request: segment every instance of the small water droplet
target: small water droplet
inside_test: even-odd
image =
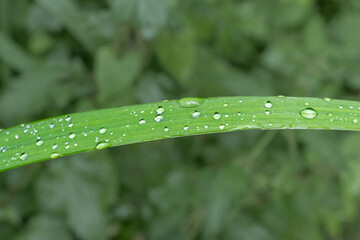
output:
[[[224,130],[225,126],[224,128],[224,125],[221,124],[219,127],[220,130]]]
[[[27,160],[29,156],[27,153],[24,152],[20,154],[19,158],[23,161]]]
[[[266,109],[265,114],[269,116],[271,113],[268,109],[267,111]]]
[[[73,127],[74,124],[71,122],[69,122],[68,126],[71,127]]]
[[[146,122],[146,120],[142,118],[140,118],[139,123],[141,125],[145,124]]]
[[[343,109],[344,108],[341,104],[339,107],[339,109]]]
[[[318,114],[314,109],[310,108],[307,108],[303,109],[300,113],[300,115],[304,118],[308,119],[312,119],[316,117]]]
[[[353,121],[351,121],[355,124],[356,124],[358,123],[358,119],[353,119]]]
[[[67,122],[71,121],[72,118],[70,116],[66,116],[65,121],[69,121]]]
[[[228,103],[224,103],[223,105],[224,107],[228,107],[230,105]]]
[[[217,112],[215,112],[213,116],[214,119],[219,120],[221,118],[221,114]]]
[[[159,106],[156,111],[158,113],[156,114],[160,114],[164,113],[165,109],[161,106]]]
[[[42,146],[44,143],[44,141],[40,139],[39,138],[36,142],[37,147],[38,146]]]
[[[354,108],[351,104],[349,107],[350,110],[353,110]]]
[[[57,150],[58,148],[58,144],[54,144],[52,147],[53,150]]]
[[[105,128],[101,128],[99,131],[100,134],[102,134],[106,133],[107,129]]]
[[[200,106],[205,100],[202,98],[184,98],[177,100],[177,101],[181,107],[188,108]]]
[[[185,132],[186,131],[190,129],[189,128],[186,124],[184,127]]]
[[[50,158],[54,159],[62,156],[61,154],[55,152],[56,153],[52,153],[50,156]]]
[[[237,115],[240,116],[241,114],[241,112],[238,112]]]
[[[70,133],[69,137],[70,139],[74,139],[76,136],[76,134],[74,133]]]
[[[328,97],[325,97],[321,99],[326,102],[331,102],[332,100],[332,99]]]
[[[157,116],[153,119],[157,122],[162,122],[164,119],[164,117],[160,115]]]
[[[49,127],[52,129],[56,126],[54,125],[56,124],[52,123],[48,125],[50,126]]]
[[[164,129],[165,132],[168,132],[169,130],[168,126],[167,128],[166,126]]]
[[[200,117],[201,113],[199,111],[195,110],[192,114],[192,118],[196,118]]]
[[[101,142],[96,145],[96,149],[99,150],[104,149],[110,147],[110,144],[106,142]]]
[[[273,105],[271,101],[265,101],[267,102],[263,105],[267,108],[271,108]]]

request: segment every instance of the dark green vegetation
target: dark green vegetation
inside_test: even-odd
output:
[[[74,112],[180,98],[185,96],[276,95],[330,97],[358,101],[360,90],[360,33],[360,3],[356,0],[271,0],[232,1],[228,0],[77,0],[0,0],[0,88],[1,129],[40,119]],[[360,239],[359,223],[360,219],[360,136],[357,132],[324,131],[268,131],[253,130],[232,133],[197,136],[125,146],[70,157],[0,173],[0,239],[180,239],[305,239]]]

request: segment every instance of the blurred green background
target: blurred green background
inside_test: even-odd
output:
[[[86,0],[0,0],[0,127],[4,128],[31,121],[67,113],[192,96],[202,97],[242,95],[278,95],[330,97],[359,101],[360,86],[360,1],[354,0]],[[0,239],[60,240],[77,239],[185,240],[190,239],[223,240],[321,240],[360,239],[360,133],[327,131],[251,131],[180,138],[118,147],[106,150],[82,154],[8,171],[0,174]]]

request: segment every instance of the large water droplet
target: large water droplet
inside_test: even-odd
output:
[[[263,105],[267,108],[271,108],[273,105],[271,101],[265,101],[267,102]]]
[[[100,150],[103,149],[110,147],[110,144],[106,142],[101,142],[96,145],[96,149]]]
[[[162,122],[164,119],[164,117],[160,115],[157,116],[153,119],[157,122]]]
[[[317,111],[311,108],[306,108],[304,109],[300,112],[300,115],[304,118],[308,119],[312,119],[316,117],[319,114],[316,112]]]
[[[184,98],[177,100],[177,101],[181,107],[188,108],[200,106],[205,100],[206,99],[200,98]]]
[[[192,114],[192,118],[196,118],[200,117],[201,113],[199,111],[195,110]]]
[[[76,136],[76,134],[74,133],[70,133],[69,137],[70,139],[74,139]]]
[[[56,153],[52,153],[50,156],[50,158],[54,159],[62,156],[61,154],[55,152]]]
[[[217,120],[221,118],[221,114],[217,112],[215,112],[213,116],[213,118]]]
[[[158,113],[156,114],[160,114],[164,113],[165,109],[161,106],[159,106],[156,111]]]
[[[331,102],[332,100],[332,99],[328,97],[325,97],[321,99],[326,102]]]
[[[38,146],[42,146],[44,143],[44,141],[40,139],[39,138],[36,142],[37,147]]]
[[[19,158],[23,161],[27,160],[29,156],[27,153],[24,152],[20,154]]]
[[[99,131],[100,134],[102,134],[106,133],[107,129],[105,128],[101,128]]]

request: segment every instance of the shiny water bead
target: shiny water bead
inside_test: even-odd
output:
[[[319,114],[316,112],[317,111],[311,108],[306,108],[304,109],[300,112],[300,115],[304,118],[308,119],[312,119],[316,117]]]
[[[200,112],[196,110],[196,112],[195,110],[192,114],[192,118],[196,118],[200,117],[201,113]]]
[[[321,99],[326,102],[331,102],[332,100],[332,99],[328,97],[325,97]]]
[[[24,161],[28,159],[29,155],[27,153],[23,152],[24,153],[21,153],[19,157],[20,159],[20,160]]]
[[[145,124],[146,122],[146,120],[142,118],[140,118],[139,123],[141,125]]]
[[[219,120],[221,118],[221,114],[217,112],[215,112],[213,116],[213,117],[215,120]]]
[[[70,139],[74,139],[76,136],[76,134],[74,133],[70,133],[69,137]]]
[[[37,147],[38,146],[42,146],[44,143],[44,141],[40,139],[39,138],[36,142]]]
[[[160,114],[159,115],[164,113],[165,109],[161,106],[159,106],[156,111],[158,113],[156,114]]]
[[[99,131],[100,134],[102,134],[106,133],[107,129],[105,128],[101,128]]]
[[[162,122],[164,119],[165,118],[161,115],[156,116],[154,119],[156,122]]]
[[[106,142],[101,142],[96,145],[96,149],[99,150],[104,149],[110,147],[110,144]]]
[[[202,98],[183,98],[178,100],[177,99],[178,104],[182,107],[186,108],[190,108],[199,106],[206,100]]]
[[[50,156],[51,159],[53,159],[63,156],[61,154],[54,152],[56,153],[52,153]]]
[[[271,101],[266,101],[264,105],[266,108],[271,108],[273,105]]]

